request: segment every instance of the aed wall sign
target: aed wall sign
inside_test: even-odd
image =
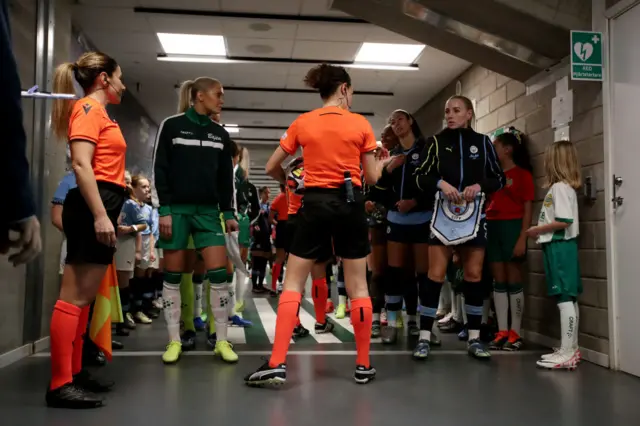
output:
[[[603,81],[603,60],[602,33],[598,32],[580,31],[571,31],[571,75],[572,80],[599,81]]]

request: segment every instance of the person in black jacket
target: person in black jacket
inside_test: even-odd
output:
[[[10,247],[16,247],[20,252],[10,255],[9,260],[15,265],[28,262],[35,258],[41,250],[40,224],[35,214],[35,207],[29,180],[29,166],[26,154],[26,136],[23,126],[23,116],[21,106],[21,86],[17,66],[12,51],[7,4],[6,0],[0,0],[0,62],[1,66],[0,75],[0,114],[3,118],[3,153],[0,165],[0,177],[6,189],[3,207],[0,211],[0,253],[6,254]],[[9,241],[9,229],[17,231],[20,235],[17,241]]]
[[[269,201],[270,191],[268,187],[264,186],[258,190],[259,198],[258,213],[256,218],[252,220],[252,242],[251,247],[252,273],[253,293],[261,293],[266,290],[263,286],[266,273],[266,267],[269,260],[272,256],[271,231],[271,225],[269,221],[270,207]]]
[[[402,296],[404,295],[409,320],[408,324],[409,334],[420,338],[413,354],[415,358],[422,359],[427,357],[431,340],[432,322],[422,320],[419,328],[417,322],[418,281],[420,287],[425,287],[427,280],[429,228],[433,207],[429,193],[420,191],[413,174],[421,165],[420,156],[427,144],[415,119],[407,111],[397,110],[391,116],[389,120],[393,131],[400,143],[392,152],[392,158],[385,168],[377,187],[389,187],[390,207],[387,216],[388,226],[387,231],[388,263],[389,279],[386,293],[388,326],[383,329],[382,338],[384,343],[394,343],[397,339],[397,316],[402,310]]]
[[[243,262],[246,264],[248,257],[248,251],[251,243],[250,228],[250,224],[253,218],[257,217],[259,210],[259,203],[255,188],[249,181],[249,173],[248,166],[250,163],[248,150],[238,145],[238,154],[234,159],[234,170],[236,194],[236,206],[238,214],[239,230],[239,238],[240,252]],[[242,312],[244,309],[244,305],[246,290],[246,282],[247,278],[244,272],[236,268],[236,291],[237,301],[234,308],[235,312]]]
[[[164,312],[170,337],[170,342],[162,360],[169,364],[177,362],[181,354],[180,323],[181,298],[179,289],[182,272],[191,272],[187,263],[187,252],[189,237],[193,237],[195,249],[201,251],[210,284],[210,303],[216,327],[217,339],[214,352],[227,362],[237,362],[237,357],[227,339],[229,291],[226,268],[227,262],[224,233],[238,230],[233,201],[234,195],[233,168],[230,137],[226,130],[209,117],[214,113],[220,113],[223,104],[224,92],[220,82],[207,76],[183,83],[180,94],[179,114],[165,119],[160,126],[155,147],[154,164],[155,185],[160,206],[159,211],[160,240],[158,246],[164,250],[165,274],[163,292]],[[223,230],[221,213],[226,225]]]
[[[463,209],[468,208],[467,203],[477,203],[477,197],[483,198],[503,187],[505,179],[492,144],[487,136],[474,131],[470,126],[474,113],[471,101],[464,96],[454,96],[447,101],[445,109],[447,128],[430,138],[426,148],[421,157],[422,164],[416,173],[415,181],[418,188],[430,197],[435,191],[439,191],[443,197]],[[481,285],[484,254],[487,238],[484,211],[485,204],[478,202],[477,206],[482,205],[481,218],[475,238],[471,239],[456,246],[462,259],[464,273],[463,290],[466,301],[465,308],[467,313],[469,330],[468,351],[471,356],[481,359],[488,359],[491,355],[479,338],[482,315],[484,292]],[[428,280],[420,295],[423,307],[421,311],[421,321],[433,322],[436,314],[440,293],[452,252],[452,245],[446,245],[432,232],[430,240]]]
[[[388,225],[386,217],[389,206],[389,190],[379,187],[375,185],[367,185],[365,208],[368,215],[371,250],[368,260],[368,265],[371,271],[371,276],[369,293],[372,299],[373,313],[371,338],[380,338],[382,324],[381,315],[385,302],[385,281],[387,265],[387,238],[386,234]],[[381,134],[381,143],[376,151],[376,159],[381,162],[388,159],[389,153],[399,142],[390,125],[386,125]]]

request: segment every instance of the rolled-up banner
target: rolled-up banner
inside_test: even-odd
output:
[[[484,193],[479,193],[477,197],[471,202],[462,201],[459,203],[449,200],[440,192],[438,192],[435,199],[434,212],[431,224],[431,232],[445,245],[457,245],[474,239],[477,235],[482,217],[482,210],[485,199]]]
[[[231,261],[235,267],[245,274],[250,275],[248,269],[247,271],[246,265],[243,261],[240,253],[239,238],[239,231],[235,231],[230,233],[225,233],[225,245],[228,257]]]

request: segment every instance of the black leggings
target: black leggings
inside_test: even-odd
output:
[[[252,283],[254,288],[258,288],[263,285],[266,273],[267,258],[258,256],[252,256]]]

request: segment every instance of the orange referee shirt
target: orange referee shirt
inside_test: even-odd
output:
[[[279,146],[290,155],[294,155],[298,147],[302,147],[304,155],[305,181],[305,188],[319,187],[324,188],[337,188],[344,184],[344,172],[349,170],[354,186],[362,187],[362,181],[360,175],[361,154],[373,151],[377,148],[375,135],[369,122],[362,116],[334,106],[317,109],[302,115],[296,119],[282,137]]]
[[[284,221],[288,220],[288,205],[287,198],[285,193],[280,193],[274,200],[271,205],[271,211],[276,211],[276,220],[280,221]]]
[[[76,101],[72,111],[69,124],[68,139],[71,142],[78,140],[88,141],[94,144],[95,148],[92,165],[96,181],[108,182],[125,187],[125,158],[127,146],[119,125],[110,119],[105,108],[97,101],[88,97]]]

